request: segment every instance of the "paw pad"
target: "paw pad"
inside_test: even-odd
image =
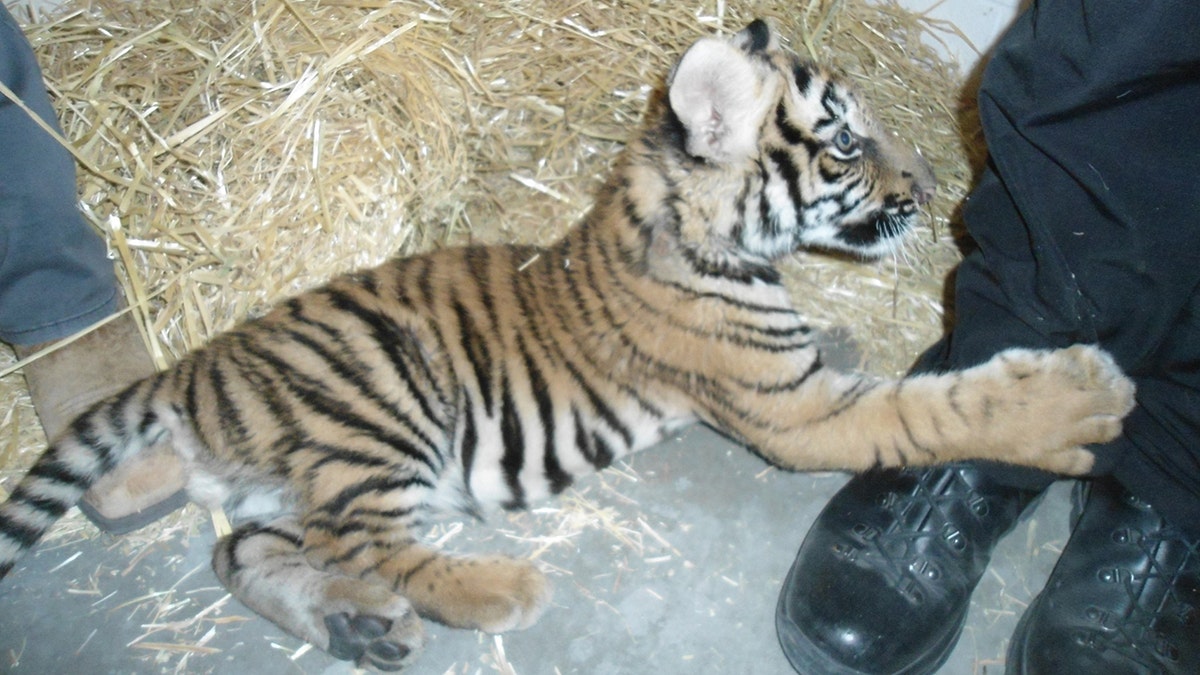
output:
[[[344,612],[324,616],[324,622],[330,636],[328,652],[336,658],[350,661],[361,665],[368,663],[382,671],[393,671],[402,669],[405,659],[413,652],[408,646],[385,638],[392,629],[392,621],[382,617],[367,615],[351,616]]]

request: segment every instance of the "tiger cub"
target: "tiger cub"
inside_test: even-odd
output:
[[[458,248],[401,259],[335,279],[224,335],[173,366],[93,408],[52,444],[0,509],[0,575],[6,574],[95,479],[167,433],[189,468],[191,498],[210,505],[267,493],[280,496],[287,514],[271,522],[245,524],[216,545],[215,571],[236,597],[283,628],[340,658],[384,670],[404,667],[422,647],[421,617],[457,627],[502,631],[531,625],[548,605],[548,582],[532,563],[511,558],[455,558],[420,543],[421,525],[434,510],[516,509],[566,488],[578,476],[659,441],[670,430],[694,420],[710,424],[786,470],[850,469],[989,458],[1075,475],[1088,470],[1094,458],[1082,445],[1113,439],[1132,404],[1133,387],[1103,352],[1084,345],[1061,351],[1009,350],[966,372],[888,381],[825,369],[809,328],[793,309],[773,261],[801,247],[831,248],[873,258],[889,251],[934,193],[932,170],[917,154],[885,133],[845,80],[782,51],[765,23],[756,22],[728,40],[702,38],[684,54],[648,112],[645,128],[628,145],[588,216],[554,245]]]

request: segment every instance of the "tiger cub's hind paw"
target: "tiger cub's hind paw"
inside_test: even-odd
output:
[[[329,633],[328,653],[338,659],[351,661],[361,666],[371,666],[382,671],[396,671],[403,668],[415,650],[405,642],[404,637],[390,635],[396,624],[389,618],[363,614],[352,616],[345,611],[325,616],[324,623]]]
[[[373,583],[347,577],[332,576],[323,590],[322,597],[313,606],[314,611],[324,612],[321,621],[327,634],[326,651],[336,658],[351,661],[361,667],[371,667],[383,671],[400,670],[418,655],[425,642],[424,630],[420,620],[407,599]]]

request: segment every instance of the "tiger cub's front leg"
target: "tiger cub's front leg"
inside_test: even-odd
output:
[[[242,526],[220,541],[214,550],[213,565],[217,576],[236,598],[293,635],[305,640],[338,658],[355,662],[359,666],[391,671],[402,669],[420,652],[425,640],[421,622],[406,599],[381,585],[344,576],[338,572],[320,571],[310,566],[303,550],[302,529],[294,519],[284,517],[265,526],[253,523]]]
[[[738,402],[745,410],[762,412],[722,420],[751,444],[784,467],[795,469],[836,468],[862,470],[875,466],[925,465],[963,460],[991,460],[1030,466],[1058,473],[1077,475],[1090,471],[1095,457],[1082,446],[1107,442],[1120,434],[1122,418],[1134,407],[1134,386],[1104,351],[1087,345],[1058,350],[1007,349],[980,366],[941,375],[919,375],[895,381],[879,381],[821,370],[788,398],[768,397],[750,390]]]

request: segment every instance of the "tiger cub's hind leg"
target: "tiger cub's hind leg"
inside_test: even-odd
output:
[[[527,628],[539,619],[549,602],[551,591],[545,576],[533,563],[503,556],[469,557],[453,557],[431,549],[406,536],[394,542],[381,539],[361,540],[354,535],[369,530],[346,524],[347,533],[331,534],[324,526],[307,529],[305,544],[310,564],[319,567],[336,567],[349,576],[372,581],[393,589],[408,599],[421,616],[455,628],[476,629],[491,633]]]
[[[420,652],[425,640],[421,622],[408,600],[379,584],[343,576],[335,571],[321,571],[310,566],[303,550],[302,528],[290,517],[264,525],[253,523],[242,526],[218,542],[214,552],[213,565],[218,577],[236,598],[288,632],[326,651],[336,658],[355,662],[359,666],[391,671],[403,668]]]

